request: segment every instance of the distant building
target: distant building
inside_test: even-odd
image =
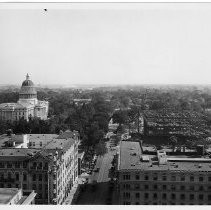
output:
[[[48,115],[49,103],[46,101],[39,101],[37,98],[37,92],[35,87],[33,83],[30,79],[28,74],[27,73],[26,79],[22,84],[21,89],[19,93],[19,99],[17,103],[4,103],[0,104],[0,119],[3,120],[8,120],[13,121],[18,120],[22,118],[28,121],[30,117],[37,117],[41,119],[46,120]]]
[[[0,145],[2,145],[0,152],[0,188],[21,188],[24,190],[34,190],[37,194],[35,201],[36,204],[62,204],[67,197],[72,187],[76,182],[78,178],[78,154],[79,134],[75,131],[67,131],[59,135],[45,134],[28,134],[18,138],[19,142],[15,142],[15,136],[12,137],[14,142],[13,144],[8,144],[5,142],[10,141],[10,136],[3,136],[0,139]],[[20,148],[16,147],[19,144],[27,145],[27,147]]]
[[[167,156],[165,151],[157,151],[157,155],[147,155],[142,153],[142,150],[139,142],[126,141],[122,141],[120,145],[120,151],[118,163],[119,202],[119,204],[128,205],[206,205],[211,205],[211,159],[203,157],[194,158],[189,156]]]
[[[14,188],[0,188],[0,204],[7,205],[30,205],[34,204],[34,202],[36,194],[33,190],[31,191],[22,191],[22,189]]]
[[[90,99],[73,99],[73,103],[78,106],[82,106],[83,104],[87,104],[91,103],[92,100]]]

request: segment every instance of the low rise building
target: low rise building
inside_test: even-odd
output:
[[[22,189],[14,188],[0,188],[0,204],[5,205],[30,205],[34,204],[36,194],[33,190],[29,191],[22,191]]]
[[[147,155],[142,153],[142,149],[139,142],[125,141],[121,141],[120,146],[118,165],[119,200],[119,204],[132,205],[140,205],[138,204],[147,205],[211,205],[211,159],[206,157],[200,157],[180,156],[166,155],[166,151],[157,151],[157,155]]]

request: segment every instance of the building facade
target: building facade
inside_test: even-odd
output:
[[[77,180],[78,176],[78,150],[79,136],[77,132],[69,131],[51,139],[51,141],[47,138],[47,143],[41,148],[37,144],[33,148],[33,144],[27,148],[19,148],[9,147],[0,149],[0,188],[20,188],[24,190],[34,190],[37,194],[35,201],[36,204],[53,204],[55,205],[63,203],[67,197],[72,187]],[[28,141],[30,143],[30,137]],[[37,139],[41,139],[41,137]]]
[[[19,94],[19,99],[17,103],[4,103],[0,104],[0,119],[3,120],[8,120],[13,121],[18,120],[22,118],[28,121],[30,117],[37,117],[41,119],[46,120],[48,115],[49,104],[48,101],[39,101],[37,98],[37,92],[33,82],[30,79],[28,73],[26,77],[26,80],[23,81]]]
[[[138,142],[121,141],[118,165],[118,172],[119,194],[119,204],[126,205],[200,205],[211,205],[211,158],[199,158],[167,156],[164,151],[158,151],[156,156],[144,155]]]

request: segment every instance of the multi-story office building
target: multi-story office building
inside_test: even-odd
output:
[[[18,120],[22,118],[28,121],[30,117],[37,117],[44,120],[47,119],[48,113],[49,105],[48,101],[39,101],[37,98],[37,92],[33,82],[30,79],[28,74],[27,73],[26,80],[23,81],[20,92],[19,93],[19,99],[17,103],[4,103],[0,104],[0,119],[3,120],[9,120],[13,121]]]
[[[36,139],[34,134],[26,135],[30,138],[24,138],[28,143],[28,148],[15,148],[12,146],[0,149],[0,188],[21,188],[24,190],[34,190],[37,194],[35,201],[36,204],[62,204],[68,195],[72,187],[77,180],[78,174],[78,152],[79,134],[76,132],[67,131],[60,135],[51,135],[51,139],[46,135],[36,135]],[[34,145],[34,141],[38,141]],[[40,146],[40,142],[42,143],[42,147]]]
[[[200,157],[196,158],[185,156],[167,156],[165,151],[157,151],[157,155],[143,155],[139,142],[123,141],[120,144],[119,158],[118,163],[118,171],[119,193],[120,193],[119,200],[119,204],[136,205],[140,204],[145,205],[202,205],[211,204],[211,158]]]
[[[36,193],[32,190],[33,191],[23,191],[22,189],[14,188],[0,188],[0,204],[7,205],[33,205],[35,200]]]

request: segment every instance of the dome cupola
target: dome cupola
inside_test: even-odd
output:
[[[21,89],[19,93],[19,100],[22,99],[37,99],[37,92],[33,82],[30,79],[29,75],[27,73],[26,77],[26,81],[25,79],[22,83]]]

